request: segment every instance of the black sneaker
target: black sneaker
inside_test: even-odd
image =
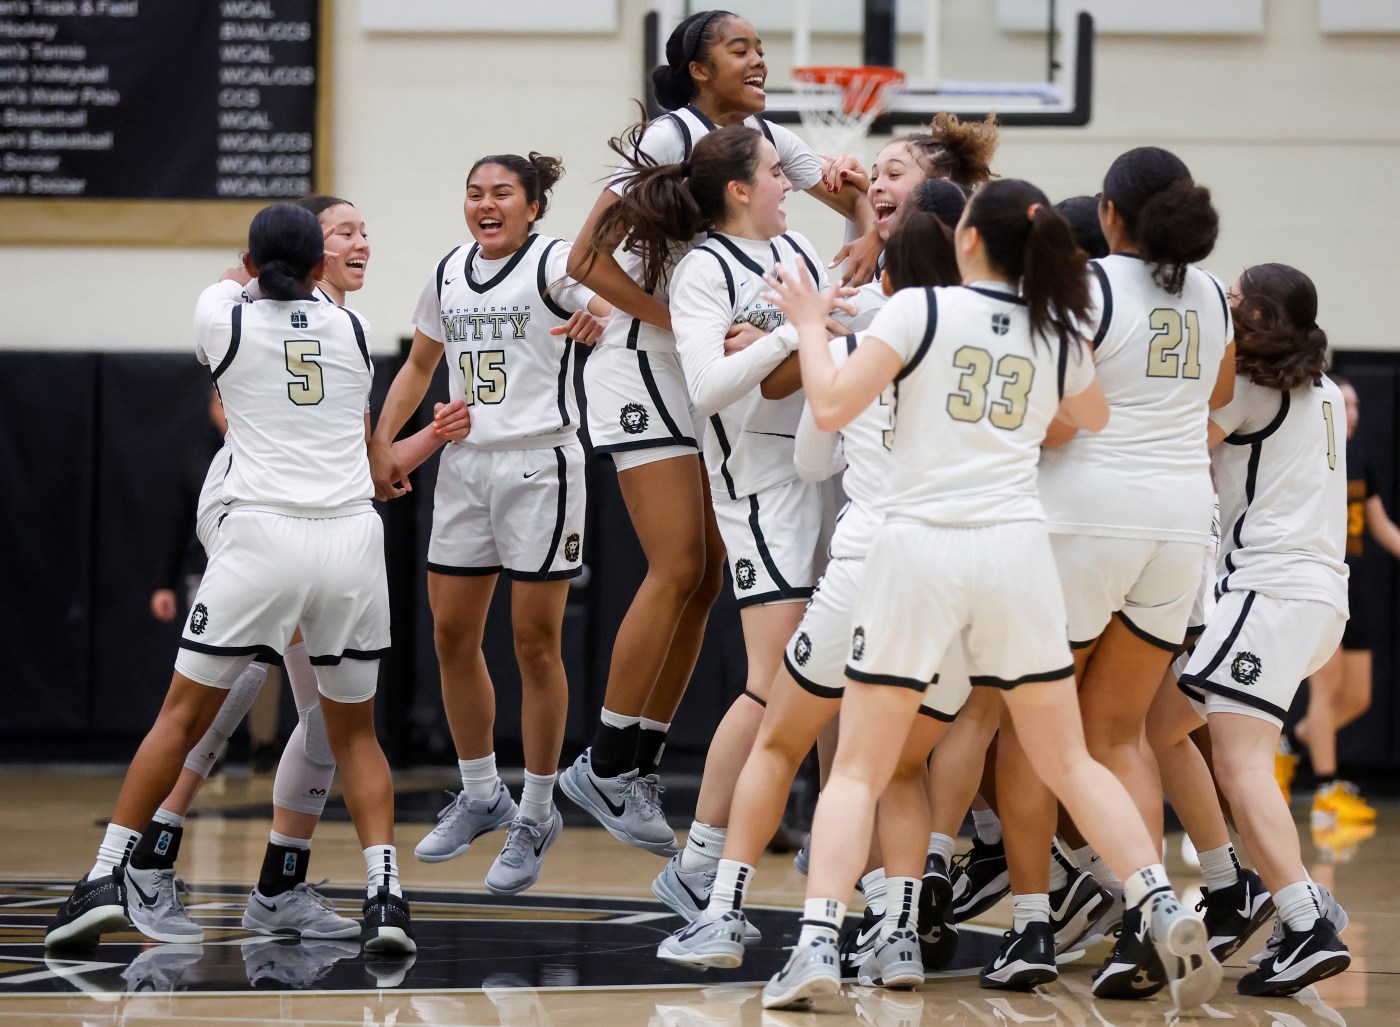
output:
[[[927,858],[919,896],[917,930],[924,967],[928,970],[939,970],[949,966],[956,954],[959,940],[958,931],[952,917],[953,889],[946,860],[940,855],[930,853]]]
[[[392,894],[387,887],[380,886],[375,896],[366,898],[363,909],[363,922],[361,936],[365,952],[392,954],[416,952],[408,904],[403,897]]]
[[[1096,881],[1089,872],[1076,869],[1071,871],[1066,885],[1049,893],[1050,908],[1050,925],[1055,938],[1055,950],[1057,954],[1067,951],[1088,934],[1098,919],[1112,904],[1112,895]]]
[[[1004,942],[997,954],[981,971],[980,984],[982,988],[1012,990],[1029,990],[1040,984],[1053,982],[1058,976],[1055,960],[1053,933],[1048,923],[1037,921],[1029,924],[1024,932],[1008,931],[1004,936]]]
[[[1209,936],[1209,946],[1213,955],[1222,962],[1239,950],[1254,933],[1272,917],[1275,903],[1256,872],[1240,868],[1238,881],[1230,887],[1205,892],[1195,908],[1203,913]]]
[[[1256,969],[1239,980],[1238,989],[1241,994],[1255,996],[1282,996],[1291,995],[1318,981],[1340,974],[1350,965],[1351,959],[1348,949],[1340,939],[1332,922],[1327,917],[1320,917],[1311,929],[1300,931],[1285,928],[1283,939],[1276,952]]]
[[[954,922],[963,922],[979,915],[992,907],[1010,892],[1010,879],[1003,842],[984,843],[974,836],[971,851],[954,857],[950,875],[952,890],[952,913]]]
[[[1146,921],[1137,907],[1125,911],[1117,940],[1111,953],[1094,976],[1092,994],[1099,998],[1136,999],[1148,998],[1162,990],[1167,984],[1166,972],[1154,947],[1149,939]]]
[[[97,945],[102,934],[124,929],[130,926],[125,909],[125,894],[121,867],[112,873],[94,880],[81,879],[48,926],[44,941],[45,949],[76,948],[87,948]]]
[[[854,928],[848,930],[842,938],[838,950],[842,977],[854,977],[867,956],[873,951],[878,941],[883,914],[874,914],[867,908],[859,924]]]

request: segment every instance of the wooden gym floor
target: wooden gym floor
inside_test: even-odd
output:
[[[437,865],[419,864],[410,852],[429,824],[400,820],[401,876],[413,906],[421,950],[411,964],[367,960],[354,943],[297,944],[259,938],[238,926],[247,890],[256,878],[269,826],[265,813],[272,778],[216,774],[187,828],[179,864],[194,917],[208,928],[203,946],[154,945],[132,931],[113,936],[84,959],[44,960],[43,926],[92,858],[120,782],[119,771],[0,766],[0,1027],[126,1027],[143,1024],[216,1026],[268,1023],[402,1027],[421,1025],[732,1027],[758,1024],[794,1027],[1055,1024],[1083,1027],[1232,1021],[1265,1027],[1400,1025],[1400,803],[1382,803],[1378,829],[1310,832],[1304,808],[1298,806],[1306,859],[1313,877],[1331,888],[1352,916],[1345,937],[1355,958],[1349,972],[1288,999],[1246,999],[1233,992],[1246,957],[1262,945],[1262,934],[1231,962],[1218,998],[1194,1017],[1177,1017],[1164,997],[1141,1003],[1096,1001],[1089,994],[1090,972],[1108,952],[1101,946],[1063,969],[1059,982],[1025,995],[980,990],[975,971],[993,952],[1010,918],[1006,902],[965,933],[956,967],[909,994],[852,987],[808,1013],[765,1013],[757,989],[783,959],[795,933],[803,882],[788,857],[766,856],[750,895],[764,939],[739,970],[705,974],[665,965],[653,957],[655,943],[679,923],[650,896],[649,885],[662,860],[616,842],[600,829],[570,825],[549,855],[539,885],[513,900],[495,900],[480,884],[503,836],[487,836],[461,858]],[[345,914],[358,916],[364,865],[350,823],[328,819],[317,833],[310,870]],[[447,773],[396,774],[405,808],[453,782]],[[1168,866],[1184,897],[1194,899],[1201,880],[1181,865],[1173,835]]]

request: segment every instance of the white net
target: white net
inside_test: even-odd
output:
[[[794,97],[807,139],[817,152],[831,156],[850,152],[857,141],[867,135],[873,122],[886,110],[903,85],[904,75],[895,69],[876,67],[834,67],[799,67],[793,69]]]

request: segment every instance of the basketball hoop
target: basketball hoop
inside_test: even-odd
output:
[[[802,66],[793,68],[792,72],[801,120],[813,138],[812,143],[833,150],[832,155],[848,150],[857,138],[867,134],[873,121],[886,110],[903,85],[906,76],[898,69],[876,66]]]

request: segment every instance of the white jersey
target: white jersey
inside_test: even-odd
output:
[[[1080,434],[1062,447],[1046,450],[1042,457],[1040,487],[1051,532],[1208,543],[1213,504],[1206,439],[1209,402],[1226,346],[1233,337],[1232,321],[1221,283],[1202,269],[1188,267],[1182,295],[1172,296],[1153,282],[1151,265],[1132,255],[1113,255],[1091,263],[1091,284],[1099,295],[1098,328],[1093,340],[1095,370],[1112,409],[1108,425],[1099,434]]]
[[[210,367],[229,422],[228,443],[233,456],[221,486],[221,503],[226,507],[239,503],[281,507],[306,517],[342,511],[348,506],[367,504],[373,495],[365,437],[365,415],[373,373],[368,347],[368,325],[354,311],[315,298],[245,302],[241,285],[223,281],[203,291],[195,313],[196,356]]]
[[[966,286],[900,290],[877,316],[866,336],[890,346],[905,364],[897,381],[897,403],[891,463],[881,503],[887,522],[903,521],[939,525],[982,525],[1045,518],[1038,494],[1036,467],[1043,438],[1063,395],[1077,395],[1092,384],[1095,369],[1086,349],[1062,348],[1058,340],[1032,339],[1026,303],[1002,283],[976,283]]]
[[[841,484],[849,500],[838,515],[828,549],[832,559],[864,559],[876,531],[885,518],[881,501],[887,480],[889,460],[894,435],[896,386],[892,382],[873,403],[837,432],[823,432],[817,429],[809,407],[804,410],[797,437],[798,470],[808,480],[826,475],[808,474],[803,465],[807,462],[824,464],[829,474],[834,449],[839,445],[847,467]],[[862,333],[830,340],[830,352],[836,367],[841,367],[859,344]]]
[[[687,106],[650,121],[640,140],[638,148],[644,161],[662,165],[679,163],[689,158],[695,142],[717,127],[710,119],[693,107]],[[822,159],[791,130],[752,115],[743,124],[763,133],[774,145],[784,172],[795,190],[805,190],[821,181]],[[612,319],[599,344],[625,346],[632,349],[675,352],[674,334],[635,318],[621,315]],[[615,172],[609,184],[611,190],[620,195],[626,192],[632,166],[624,162]],[[640,285],[646,279],[640,255],[630,253],[624,263],[628,274]],[[669,269],[672,273],[686,252],[705,238],[702,234],[688,244],[672,246]],[[668,302],[668,275],[664,275],[652,294],[663,304]]]
[[[1346,416],[1341,392],[1329,378],[1317,386],[1305,385],[1288,392],[1262,387],[1238,375],[1232,402],[1211,414],[1211,420],[1228,434],[1212,453],[1212,466],[1219,491],[1222,535],[1217,564],[1217,596],[1233,591],[1253,591],[1279,599],[1305,599],[1326,602],[1345,615],[1348,609],[1345,551],[1347,532]]]
[[[574,312],[585,309],[595,294],[567,277],[569,242],[531,234],[523,246],[508,257],[492,260],[481,258],[479,244],[457,247],[441,260],[420,296],[413,323],[424,335],[444,345],[451,399],[465,401],[471,409],[471,430],[460,446],[495,449],[549,447],[566,443],[577,434],[578,414],[573,377],[574,343],[564,335],[551,335],[549,331],[564,324]]]
[[[759,384],[797,344],[795,330],[776,331],[787,323],[782,311],[764,297],[769,288],[762,279],[781,263],[791,267],[804,264],[821,289],[826,287],[826,277],[806,239],[790,234],[764,241],[714,234],[684,257],[675,270],[671,312],[677,350],[693,406],[710,421],[702,450],[714,493],[736,499],[797,479],[794,457],[795,437],[803,406],[801,391],[778,401],[762,397]],[[749,323],[769,332],[768,336],[730,357],[724,355],[724,338],[731,326]]]

